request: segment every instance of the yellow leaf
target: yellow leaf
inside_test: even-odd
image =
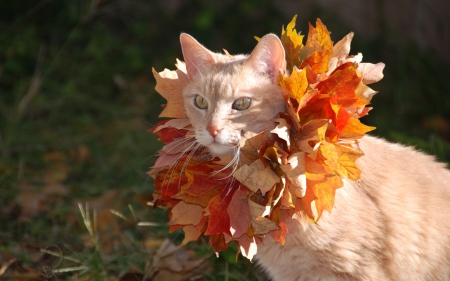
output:
[[[307,89],[309,84],[308,83],[306,75],[306,71],[303,71],[296,68],[295,67],[290,77],[286,77],[286,76],[280,74],[279,77],[279,85],[291,96],[289,97],[295,98],[300,104],[300,101],[304,95]]]
[[[285,31],[283,26],[282,30],[281,39],[283,45],[285,49],[287,66],[288,71],[292,70],[296,66],[298,67],[300,64],[300,60],[299,55],[300,51],[303,46],[302,40],[304,36],[298,34],[295,28],[295,24],[297,16],[296,14],[287,26]]]
[[[341,138],[344,139],[358,139],[364,136],[364,134],[373,130],[377,128],[376,127],[370,126],[365,125],[361,123],[359,119],[355,118],[350,118],[347,125],[341,130]]]
[[[340,168],[339,171],[340,176],[347,178],[351,180],[356,180],[360,178],[361,172],[356,163],[356,160],[365,154],[362,151],[345,146],[341,145],[337,145],[341,152],[341,154],[338,160],[338,164]]]

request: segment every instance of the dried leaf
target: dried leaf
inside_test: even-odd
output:
[[[280,178],[272,171],[270,167],[264,167],[264,164],[260,160],[256,160],[250,165],[243,165],[235,172],[234,177],[244,185],[252,191],[256,193],[259,189],[263,195],[268,191],[273,188],[274,185],[280,181]]]
[[[250,225],[250,215],[249,206],[247,201],[248,196],[246,192],[240,189],[235,192],[232,198],[227,211],[230,217],[230,232],[234,238],[240,237],[247,232]]]
[[[277,136],[285,141],[289,150],[290,146],[290,126],[284,118],[278,118],[274,120],[274,121],[278,123],[277,127],[275,128],[271,131],[270,132],[277,135]]]
[[[167,105],[158,117],[179,118],[185,118],[186,116],[182,95],[182,90],[189,82],[187,77],[185,64],[180,61],[176,61],[178,62],[177,67],[179,68],[175,71],[171,71],[167,69],[163,71],[158,73],[155,69],[152,69],[155,78],[157,83],[155,88],[157,92],[167,100]]]
[[[176,206],[172,208],[171,213],[171,219],[167,225],[188,225],[190,224],[196,226],[200,221],[203,215],[203,209],[201,206],[192,204],[187,204],[181,200]]]
[[[305,195],[307,186],[306,187],[305,162],[305,152],[298,152],[291,155],[288,159],[288,163],[285,165],[281,165],[281,168],[290,182],[294,188],[294,192],[295,196],[300,198]]]
[[[257,243],[255,239],[255,237],[248,237],[247,235],[243,235],[237,240],[239,243],[239,248],[242,255],[247,258],[251,261],[256,254],[257,252]]]
[[[367,63],[361,63],[358,68],[357,71],[362,73],[363,81],[364,84],[371,84],[379,81],[380,80],[384,77],[383,72],[383,70],[385,66],[385,64],[380,62],[380,63],[375,64]]]
[[[252,227],[255,234],[265,234],[273,230],[277,229],[277,227],[275,223],[269,219],[264,217],[269,215],[270,210],[270,206],[262,206],[250,200],[250,197],[248,201],[251,218]]]

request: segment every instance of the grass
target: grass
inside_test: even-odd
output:
[[[188,31],[215,51],[225,47],[232,53],[245,52],[255,46],[253,36],[277,31],[291,19],[280,17],[270,1],[240,1],[228,6],[207,5],[195,0],[181,10],[172,10],[161,4],[144,1],[59,1],[43,0],[39,2],[24,0],[20,4],[4,0],[0,8],[0,280],[156,280],[155,264],[165,262],[170,266],[184,264],[196,280],[265,280],[259,269],[242,257],[236,258],[237,249],[233,246],[216,258],[204,239],[175,250],[165,239],[180,243],[183,237],[181,232],[168,233],[168,213],[148,206],[153,188],[146,172],[155,159],[154,154],[162,146],[147,131],[156,121],[164,100],[155,93],[151,66],[159,70],[173,67],[176,57],[181,58],[178,40],[179,31]],[[450,162],[449,128],[450,108],[449,86],[446,79],[450,66],[431,52],[424,53],[408,41],[394,44],[380,37],[369,42],[355,41],[351,49],[363,52],[367,61],[387,63],[384,80],[373,87],[381,92],[373,99],[374,110],[363,122],[379,127],[375,133],[391,140],[410,144],[435,155],[443,161]],[[346,26],[322,13],[322,19],[331,30],[335,26],[348,31]],[[162,246],[174,252],[162,252]],[[298,25],[305,27],[306,23],[299,20]],[[236,20],[229,21],[231,13]]]

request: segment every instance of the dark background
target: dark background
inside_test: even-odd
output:
[[[337,42],[350,31],[355,31],[351,54],[363,53],[365,62],[385,62],[385,79],[370,86],[379,92],[372,101],[373,111],[361,121],[378,129],[372,133],[392,141],[405,143],[437,156],[441,161],[450,162],[450,65],[448,21],[442,15],[444,0],[429,4],[419,1],[368,1],[363,5],[355,1],[256,1],[244,0],[211,1],[78,0],[21,1],[0,1],[0,248],[0,265],[14,257],[19,260],[11,268],[18,271],[36,267],[36,263],[50,264],[56,262],[48,257],[31,258],[29,244],[38,249],[53,245],[73,245],[68,254],[86,253],[93,249],[82,240],[83,228],[76,203],[89,201],[100,209],[116,208],[131,213],[128,204],[132,205],[142,220],[166,220],[146,206],[153,188],[146,172],[155,160],[154,153],[162,146],[146,130],[156,123],[164,101],[154,90],[155,83],[151,70],[174,69],[175,58],[183,59],[178,41],[180,32],[188,32],[212,51],[221,51],[224,47],[232,54],[250,52],[256,43],[254,37],[270,33],[280,34],[282,25],[286,25],[298,13],[297,30],[307,34],[308,23],[320,18],[330,31],[332,40]],[[225,262],[234,263],[237,280],[261,278],[250,266],[236,264],[233,252]],[[138,240],[148,236],[159,237],[167,235],[167,228],[163,226],[156,229],[139,229],[131,235]],[[118,268],[103,267],[97,281],[107,276],[117,276]],[[222,262],[216,272],[221,280],[225,274]],[[122,233],[132,226],[118,226]],[[129,269],[131,263],[126,263],[121,271]],[[123,256],[133,249],[125,247]],[[146,264],[139,259],[131,264]]]

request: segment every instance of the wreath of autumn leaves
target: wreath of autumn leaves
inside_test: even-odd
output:
[[[177,70],[152,71],[157,81],[156,90],[168,101],[159,117],[171,118],[160,122],[148,131],[157,135],[165,145],[160,151],[158,159],[149,173],[154,179],[154,205],[170,209],[170,231],[183,228],[185,235],[183,244],[197,239],[203,235],[209,236],[211,244],[216,252],[224,251],[232,241],[237,243],[242,254],[251,260],[266,235],[270,235],[276,241],[283,244],[289,231],[287,221],[293,219],[303,224],[317,222],[325,211],[332,212],[336,189],[343,186],[343,179],[358,180],[361,173],[355,161],[364,154],[358,147],[358,140],[374,128],[361,123],[359,118],[366,115],[372,108],[366,107],[376,92],[366,85],[379,81],[383,76],[384,64],[361,63],[363,57],[360,53],[354,56],[349,56],[352,32],[334,45],[325,25],[318,19],[315,28],[309,23],[309,32],[305,45],[302,37],[295,29],[296,15],[286,28],[282,28],[281,40],[285,49],[287,66],[290,75],[279,73],[279,85],[285,90],[286,112],[280,112],[275,130],[258,133],[245,132],[240,144],[239,167],[235,171],[227,165],[232,159],[211,158],[206,150],[193,150],[194,137],[183,106],[182,89],[188,82],[185,64],[177,60]]]

